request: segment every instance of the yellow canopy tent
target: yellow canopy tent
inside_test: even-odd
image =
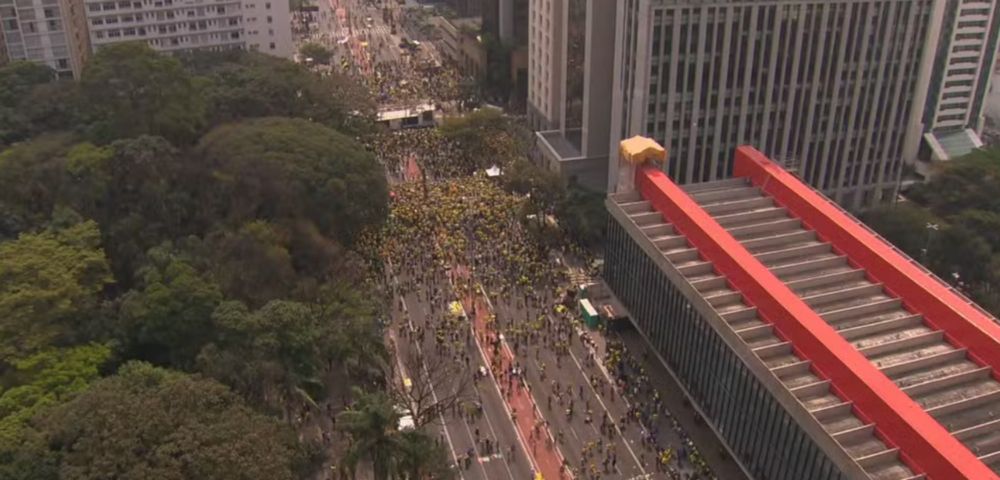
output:
[[[667,158],[667,153],[665,149],[654,140],[647,137],[635,136],[626,140],[620,141],[620,155],[624,160],[633,165],[639,165],[651,160],[661,164],[665,162]]]

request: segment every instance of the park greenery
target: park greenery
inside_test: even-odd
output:
[[[138,43],[103,47],[87,64],[79,81],[57,80],[48,68],[18,61],[0,70],[0,479],[311,478],[322,465],[343,461],[325,458],[315,434],[307,434],[300,412],[327,402],[347,406],[341,451],[352,468],[391,452],[391,465],[378,463],[397,478],[426,478],[441,465],[436,445],[420,431],[387,435],[385,421],[394,421],[391,405],[365,392],[383,390],[387,359],[380,323],[382,308],[354,245],[361,231],[382,225],[387,214],[388,189],[381,169],[358,140],[371,132],[373,102],[355,83],[334,73],[322,76],[290,62],[248,52],[202,53],[184,57],[163,56]]]
[[[928,182],[916,185],[906,192],[907,201],[871,209],[862,215],[862,219],[899,248],[928,267],[940,277],[958,288],[996,316],[1000,316],[1000,207],[1000,150],[987,149],[975,151],[963,158],[940,164]]]

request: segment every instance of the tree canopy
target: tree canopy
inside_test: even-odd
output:
[[[295,218],[312,221],[321,233],[335,236],[349,245],[360,231],[383,220],[387,212],[388,188],[381,168],[357,142],[334,130],[305,120],[282,118],[261,118],[223,126],[214,130],[201,139],[196,150],[210,166],[213,176],[218,182],[216,194],[221,206],[231,220],[267,219],[272,220]]]
[[[116,375],[98,381],[93,387],[35,421],[37,428],[60,459],[59,478],[80,480],[105,479],[113,471],[116,478],[136,480],[154,478],[169,479],[202,478],[243,480],[264,478],[281,480],[299,478],[307,458],[289,427],[251,410],[236,394],[217,382],[140,363],[130,363],[121,367]]]
[[[1000,283],[1000,196],[1000,150],[987,149],[975,151],[963,158],[939,164],[931,179],[924,184],[916,186],[907,194],[911,201],[892,206],[875,208],[865,212],[862,218],[880,233],[906,253],[922,262],[939,276],[955,285],[995,315],[1000,315],[1000,295],[996,288]]]
[[[314,431],[294,435],[295,411],[347,392],[349,385],[381,379],[387,360],[367,272],[351,244],[359,230],[380,224],[386,216],[388,191],[382,171],[356,139],[370,128],[374,102],[360,87],[336,73],[322,76],[286,60],[249,52],[163,55],[138,42],[104,47],[87,63],[81,81],[58,80],[50,69],[19,61],[0,67],[0,478],[31,480],[109,478],[304,478],[316,468]]]

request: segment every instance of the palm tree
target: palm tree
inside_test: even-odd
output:
[[[454,477],[454,471],[449,468],[449,463],[445,449],[424,432],[414,430],[401,433],[400,452],[398,463],[398,470],[401,478],[409,480],[422,480],[426,479],[443,480],[448,480]]]
[[[371,462],[375,480],[389,480],[397,477],[397,463],[401,450],[402,436],[398,429],[398,423],[400,416],[396,411],[390,399],[382,392],[366,393],[355,387],[352,394],[356,400],[350,408],[338,414],[337,426],[351,436],[351,442],[342,460],[344,475],[354,479],[358,464],[364,461]]]

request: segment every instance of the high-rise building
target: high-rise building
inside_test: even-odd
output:
[[[216,0],[209,3],[195,0],[86,0],[91,42],[95,50],[105,45],[130,41],[144,41],[157,51],[180,52],[198,49],[216,50],[237,49],[248,49],[290,58],[294,51],[291,40],[289,4],[285,0]]]
[[[487,57],[488,69],[500,75],[506,75],[506,79],[488,79],[500,85],[500,90],[506,90],[509,97],[507,106],[511,111],[521,112],[525,111],[528,88],[528,40],[529,18],[529,0],[482,0],[482,31],[484,42],[488,44]]]
[[[596,190],[604,190],[607,179],[608,134],[610,129],[612,76],[614,57],[614,21],[618,7],[616,3],[599,0],[533,0],[531,5],[529,37],[528,114],[529,121],[535,130],[541,154],[550,169],[560,172],[568,180]]]
[[[623,336],[648,343],[658,360],[678,379],[691,403],[750,478],[778,480],[830,480],[995,479],[1000,471],[1000,431],[996,414],[1000,405],[1000,327],[996,319],[878,236],[841,208],[751,147],[737,148],[728,178],[680,186],[659,168],[640,164],[646,152],[663,152],[650,142],[633,139],[623,156],[637,162],[614,166],[628,180],[608,198],[609,223],[603,276],[638,334],[623,329]]]
[[[89,52],[89,46],[82,0],[0,0],[0,20],[2,27],[4,57],[8,60],[26,60],[50,66],[60,77],[78,77]]]
[[[833,2],[775,0],[756,2],[671,0],[625,1],[618,17],[611,143],[638,134],[655,138],[672,153],[668,173],[681,184],[700,182],[726,177],[732,170],[731,150],[742,144],[753,144],[838,202],[852,208],[893,197],[908,149],[915,153],[923,129],[920,121],[941,29],[944,2],[933,0],[848,0]]]
[[[938,49],[923,118],[926,133],[918,156],[917,171],[926,176],[930,175],[933,162],[944,161],[961,156],[982,145],[980,138],[985,122],[985,101],[990,89],[1000,30],[1000,17],[995,0],[949,0],[946,4],[942,25],[941,40]]]

